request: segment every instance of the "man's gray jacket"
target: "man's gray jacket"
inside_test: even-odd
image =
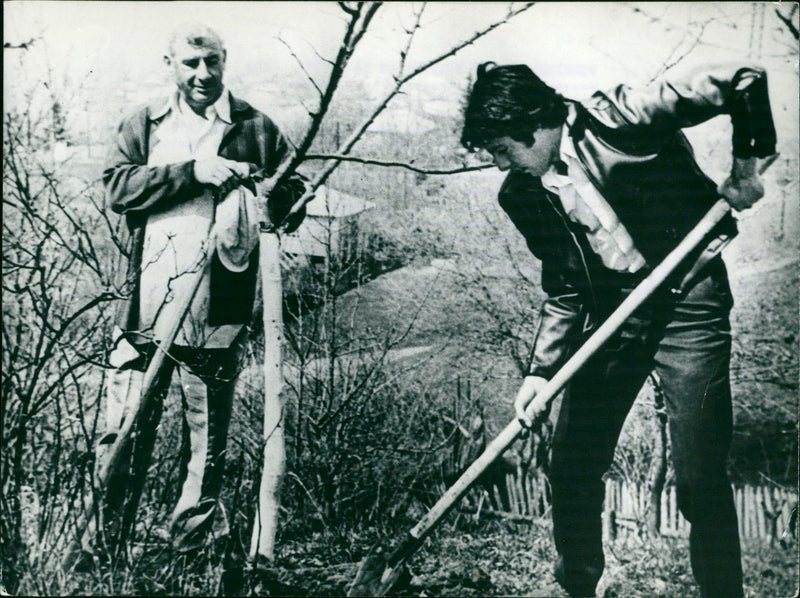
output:
[[[162,166],[147,166],[152,132],[165,117],[163,99],[136,111],[122,121],[102,177],[111,210],[125,216],[121,245],[128,258],[126,277],[116,282],[127,297],[119,310],[117,323],[124,332],[138,330],[139,284],[145,225],[149,214],[190,199],[204,191],[193,175],[194,160]],[[289,151],[287,141],[273,122],[266,116],[245,102],[230,95],[232,123],[227,126],[218,153],[224,158],[252,164],[251,170],[265,169],[268,174],[274,173]],[[250,257],[248,269],[239,273],[226,270],[215,253],[211,267],[208,324],[215,325],[249,323],[252,315],[258,268],[258,252],[256,248]],[[293,176],[285,187],[273,190],[268,203],[270,218],[279,223],[306,188],[301,176]]]

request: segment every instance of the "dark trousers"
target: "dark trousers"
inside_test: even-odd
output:
[[[150,462],[164,405],[175,370],[179,368],[179,382],[183,416],[183,429],[180,462],[181,492],[171,520],[172,543],[179,549],[189,549],[201,544],[214,524],[214,532],[226,533],[219,525],[227,526],[227,522],[214,521],[224,470],[224,458],[234,390],[244,350],[243,334],[227,349],[201,349],[173,346],[158,372],[151,390],[143,399],[144,405],[140,416],[122,450],[122,456],[117,467],[112,468],[104,489],[102,514],[103,534],[107,549],[113,552],[124,546],[134,526],[136,512]],[[143,373],[153,356],[154,346],[140,347],[141,355],[124,363],[110,374],[108,393],[109,404],[114,403],[119,414],[109,418],[108,430],[97,449],[116,440],[116,432],[130,413],[133,401],[141,397]],[[103,464],[104,452],[98,449],[98,463]]]
[[[691,525],[690,546],[692,570],[705,597],[742,597],[742,576],[736,510],[725,465],[732,434],[732,414],[729,368],[731,348],[729,317],[732,300],[724,264],[718,257],[705,267],[691,287],[680,298],[660,291],[635,313],[612,340],[585,365],[568,386],[558,418],[553,440],[551,471],[554,537],[557,551],[556,578],[572,596],[593,596],[604,567],[601,518],[604,495],[603,476],[612,463],[614,451],[623,423],[648,374],[655,368],[661,379],[668,417],[679,509]],[[620,291],[620,301],[630,289]]]

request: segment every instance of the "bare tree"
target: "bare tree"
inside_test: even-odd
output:
[[[114,232],[106,216],[96,186],[67,177],[68,168],[53,157],[53,143],[64,134],[61,107],[44,84],[28,90],[26,107],[8,109],[4,115],[3,194],[3,295],[2,328],[3,348],[2,419],[3,563],[8,585],[35,560],[48,561],[48,553],[24,545],[24,539],[37,538],[37,546],[58,544],[64,532],[65,507],[87,490],[84,476],[90,469],[100,389],[97,379],[98,365],[102,368],[110,303],[120,295],[112,286],[108,251]],[[26,488],[28,497],[37,496],[38,507],[31,513],[22,497]]]
[[[783,23],[788,31],[796,40],[800,40],[800,32],[798,29],[798,25],[794,23],[798,16],[799,8],[797,3],[792,3],[788,10],[781,11],[779,7],[775,7],[774,11],[779,20]]]

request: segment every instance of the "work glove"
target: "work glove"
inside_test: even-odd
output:
[[[537,395],[548,382],[545,378],[530,375],[525,378],[521,387],[517,394],[514,404],[515,413],[523,428],[531,428],[535,423],[539,423],[548,416],[552,402],[552,397],[548,400],[537,400]],[[527,414],[526,407],[533,402],[534,407],[532,417]]]
[[[290,215],[290,211],[295,202],[303,195],[306,189],[305,179],[300,176],[293,176],[284,184],[277,188],[265,192],[265,188],[270,189],[269,180],[255,182],[255,189],[260,196],[267,192],[266,207],[266,213],[270,223],[276,227],[281,227],[283,233],[288,234],[292,233],[299,227],[306,215],[306,209],[305,205],[295,213]]]
[[[757,158],[734,158],[730,176],[719,186],[718,191],[734,209],[741,211],[752,207],[764,194],[764,189],[762,181],[757,169]]]
[[[306,207],[304,206],[294,214],[289,214],[292,204],[282,200],[281,198],[275,198],[275,192],[267,199],[267,213],[271,223],[276,226],[281,226],[283,234],[290,234],[299,228],[306,215]]]

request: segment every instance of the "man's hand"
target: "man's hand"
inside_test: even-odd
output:
[[[266,220],[273,225],[281,228],[283,234],[290,234],[299,228],[306,215],[305,204],[294,214],[288,213],[294,205],[294,201],[303,195],[302,184],[300,190],[292,189],[292,184],[275,189],[275,176],[261,181],[255,181],[256,194],[264,203]],[[305,203],[316,197],[312,193]]]
[[[524,380],[515,400],[514,405],[516,416],[524,428],[529,428],[533,425],[534,421],[539,420],[548,413],[551,401],[542,401],[536,402],[536,396],[548,381],[542,377],[534,376],[527,376]],[[526,412],[526,408],[532,401],[534,401],[534,410],[533,417],[529,417]]]
[[[756,158],[734,158],[731,175],[719,186],[718,191],[734,209],[740,210],[748,209],[758,201],[764,194],[763,184],[758,171]]]
[[[218,157],[195,161],[193,169],[194,177],[199,183],[209,185],[220,188],[227,184],[231,186],[232,183],[236,183],[250,174],[250,165],[245,162],[239,162],[216,156]]]

